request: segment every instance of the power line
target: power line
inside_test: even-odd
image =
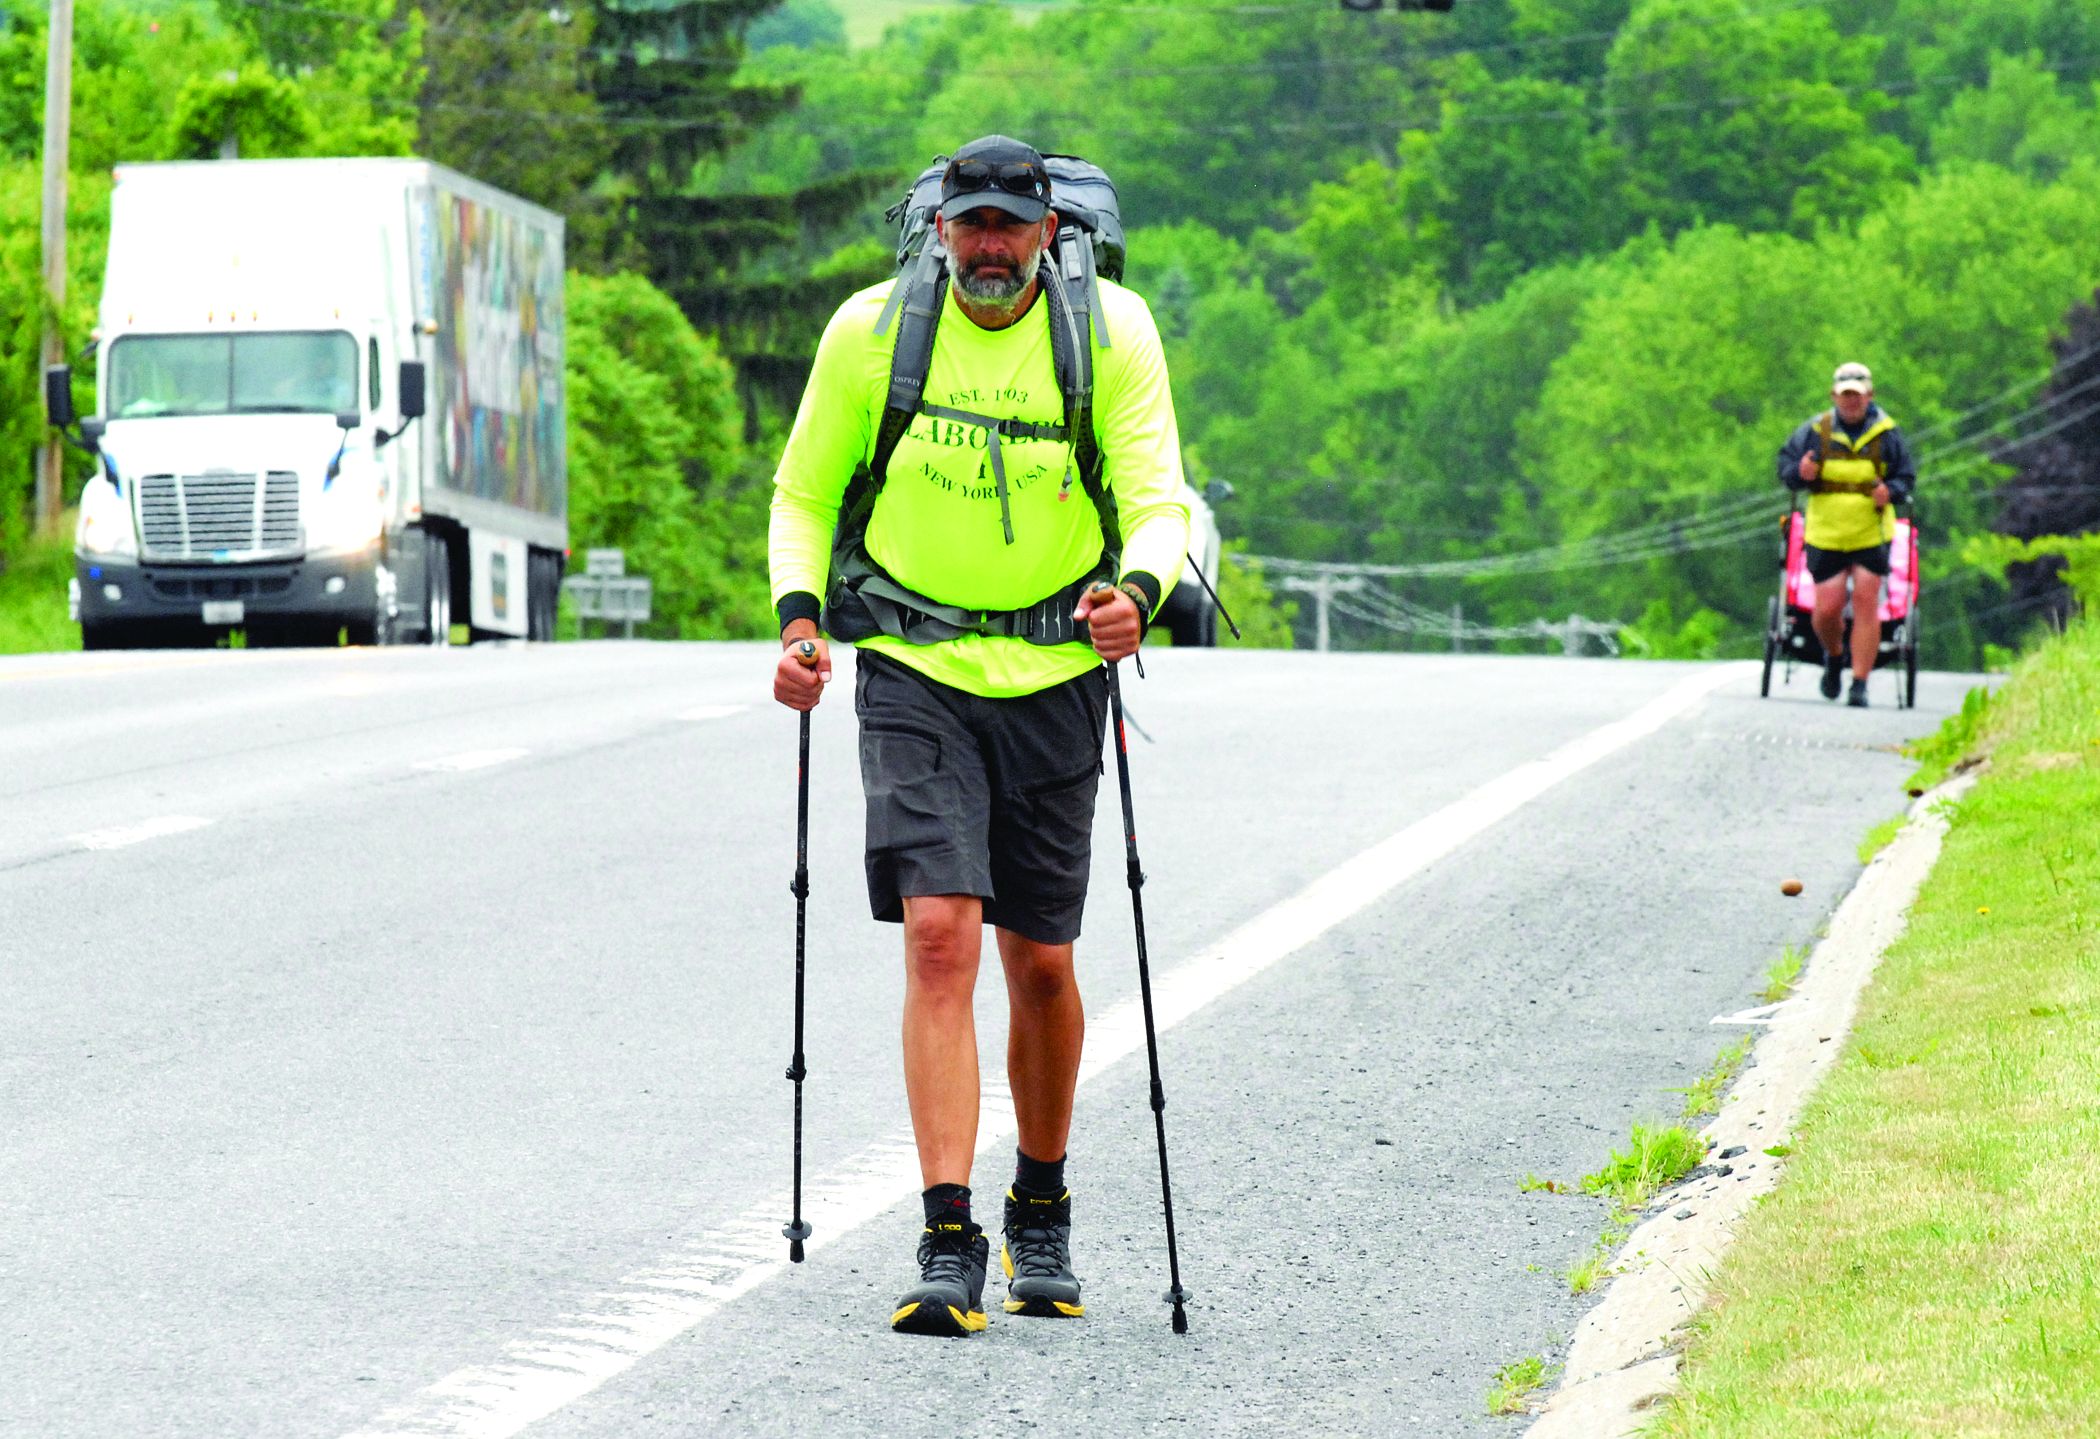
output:
[[[2062,371],[2086,359],[2100,354],[2100,342],[2071,354],[2058,358],[2049,369],[2034,377],[2017,383],[1961,413],[1927,428],[1911,438],[1918,443],[1942,431],[1959,425],[2008,398],[2048,382]]]

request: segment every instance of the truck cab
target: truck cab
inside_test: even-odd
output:
[[[225,625],[329,642],[342,630],[358,643],[377,643],[399,619],[399,560],[382,549],[395,477],[383,451],[420,408],[420,393],[401,406],[402,380],[382,364],[380,336],[343,325],[264,327],[259,314],[245,326],[210,329],[127,328],[100,338],[99,417],[87,425],[98,468],[83,492],[76,534],[77,614],[88,649],[174,638]],[[419,365],[405,387],[420,392]]]
[[[109,255],[100,311],[95,415],[79,420],[79,442],[95,456],[76,531],[75,611],[85,648],[204,642],[237,627],[254,642],[450,643],[456,609],[472,634],[550,638],[567,540],[562,349],[562,223],[551,213],[422,160],[375,159],[200,162],[119,166],[113,187]],[[54,424],[74,423],[70,372],[47,373],[47,406]]]

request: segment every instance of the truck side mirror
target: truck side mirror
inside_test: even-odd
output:
[[[398,386],[400,412],[404,422],[424,416],[426,409],[426,369],[422,361],[405,360],[400,363]]]
[[[337,413],[334,418],[338,427],[346,432],[357,429],[361,421],[361,415],[358,411],[352,410]]]
[[[71,388],[71,370],[69,366],[61,364],[47,367],[44,375],[46,412],[50,425],[64,430],[73,425],[77,419]]]

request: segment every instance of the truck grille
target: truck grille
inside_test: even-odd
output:
[[[148,475],[138,483],[142,557],[163,560],[207,560],[220,557],[250,558],[299,552],[302,547],[298,476],[290,471],[261,474]]]

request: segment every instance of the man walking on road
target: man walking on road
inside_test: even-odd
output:
[[[1867,707],[1867,684],[1880,644],[1879,598],[1882,581],[1889,573],[1894,524],[1893,505],[1909,502],[1916,482],[1915,464],[1897,423],[1873,402],[1872,376],[1866,365],[1850,361],[1837,367],[1833,377],[1832,408],[1798,426],[1778,453],[1778,476],[1789,490],[1809,492],[1805,538],[1805,561],[1816,587],[1812,624],[1826,657],[1820,692],[1829,700],[1838,698],[1844,666],[1842,613],[1850,577],[1852,610],[1850,706]]]
[[[773,679],[776,699],[801,712],[818,705],[832,671],[819,625],[859,646],[855,697],[866,808],[866,873],[873,916],[904,926],[903,1070],[925,1189],[918,1280],[898,1301],[890,1323],[900,1332],[957,1335],[981,1330],[989,1246],[970,1209],[980,1090],[972,1001],[985,923],[993,925],[1010,1001],[1008,1072],[1020,1131],[1015,1176],[1003,1210],[1009,1313],[1076,1318],[1084,1311],[1070,1259],[1071,1204],[1063,1173],[1085,1022],[1072,959],[1086,894],[1106,713],[1104,665],[1135,654],[1189,543],[1177,430],[1158,330],[1139,296],[1101,280],[1091,409],[1072,414],[1054,345],[1070,344],[1072,307],[1049,257],[1059,223],[1042,155],[1018,140],[991,135],[960,148],[942,178],[936,231],[953,281],[939,285],[932,357],[918,410],[886,459],[878,452],[897,330],[877,331],[894,280],[851,297],[829,321],[776,476],[770,528],[771,579],[784,649]]]

